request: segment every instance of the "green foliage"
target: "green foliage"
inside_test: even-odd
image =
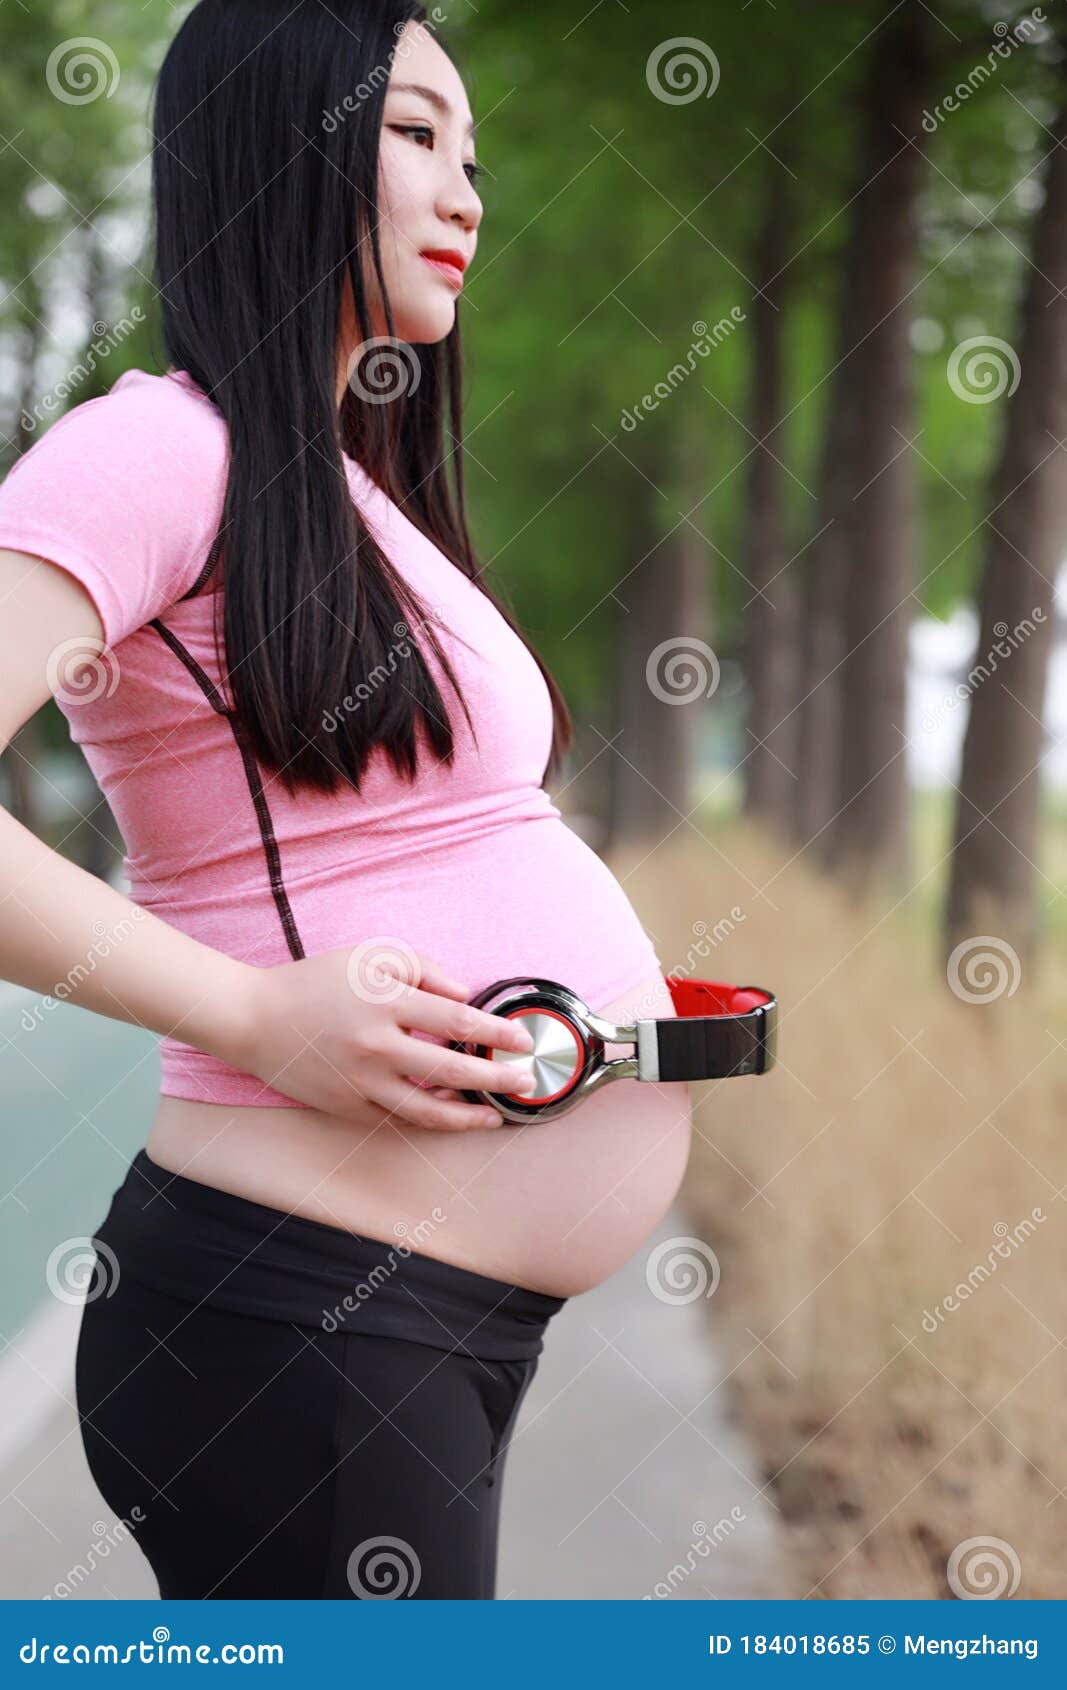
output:
[[[485,178],[485,216],[462,307],[468,355],[469,484],[480,550],[581,705],[592,707],[607,675],[605,619],[586,614],[633,560],[625,494],[632,477],[645,476],[664,533],[688,510],[707,541],[724,646],[735,636],[744,530],[749,354],[744,323],[700,359],[693,325],[752,310],[755,243],[772,172],[786,172],[790,261],[780,281],[787,321],[789,402],[783,437],[794,553],[813,534],[820,445],[829,397],[841,255],[853,196],[866,73],[891,8],[873,2],[736,7],[607,0],[592,9],[577,0],[484,0],[448,8],[447,33],[470,84]],[[99,299],[110,322],[140,301],[150,321],[106,360],[105,387],[130,363],[154,363],[153,299],[143,238],[147,208],[147,125],[153,71],[189,3],[52,0],[32,7],[0,6],[0,73],[6,190],[0,209],[0,340],[19,368],[34,335],[40,386],[74,362],[69,300],[77,297]],[[996,16],[975,0],[944,0],[929,10],[938,59],[936,107],[962,82],[970,91],[936,122],[921,209],[921,269],[913,292],[924,520],[920,597],[937,614],[973,592],[980,549],[980,492],[998,444],[1003,407],[963,403],[946,382],[947,357],[960,339],[985,332],[1013,342],[1053,95],[1054,56],[1047,42],[1021,46],[976,77],[997,42]],[[49,86],[49,54],[79,35],[103,41],[121,72],[114,92],[84,103],[64,103]],[[711,96],[671,102],[652,92],[656,49],[680,35],[705,42],[704,77],[718,76]],[[621,422],[658,390],[667,394],[629,430]]]

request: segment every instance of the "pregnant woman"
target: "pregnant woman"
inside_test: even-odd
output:
[[[0,492],[0,597],[4,602],[4,741],[53,694],[122,828],[130,898],[74,866],[0,814],[1,972],[41,993],[66,980],[79,1005],[162,1035],[162,1093],[152,1126],[99,1227],[77,1358],[77,1402],[91,1474],[173,1598],[492,1598],[504,1453],[553,1313],[632,1256],[675,1198],[689,1153],[688,1085],[619,1079],[559,1118],[515,1127],[460,1092],[500,1089],[501,1063],[449,1048],[461,1040],[516,1057],[529,1036],[469,1003],[488,983],[526,971],[565,983],[612,1023],[675,1014],[656,953],[616,880],[562,819],[542,784],[569,745],[570,719],[554,681],[480,575],[463,515],[458,301],[482,221],[470,110],[461,78],[422,8],[399,0],[200,0],[170,46],[157,87],[153,165],[156,273],[167,373],[132,370],[61,418],[14,466]]]

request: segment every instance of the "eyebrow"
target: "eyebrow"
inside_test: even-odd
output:
[[[450,117],[454,114],[450,103],[441,93],[430,87],[421,84],[390,82],[387,89],[389,93],[400,92],[413,93],[425,99],[444,117]],[[472,120],[465,132],[465,137],[474,137],[478,128]]]

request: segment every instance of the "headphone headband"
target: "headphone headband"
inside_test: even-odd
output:
[[[698,1080],[764,1074],[775,1064],[777,1037],[777,1003],[773,993],[758,987],[665,976],[678,1017],[636,1021],[638,1078],[653,1081]]]

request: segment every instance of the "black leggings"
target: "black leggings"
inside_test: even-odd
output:
[[[83,1313],[76,1363],[76,1391],[83,1443],[94,1481],[148,1558],[164,1598],[483,1599],[494,1598],[501,1485],[507,1443],[537,1366],[545,1325],[565,1301],[474,1273],[426,1255],[283,1212],[166,1172],[141,1151],[94,1239],[98,1256]]]

